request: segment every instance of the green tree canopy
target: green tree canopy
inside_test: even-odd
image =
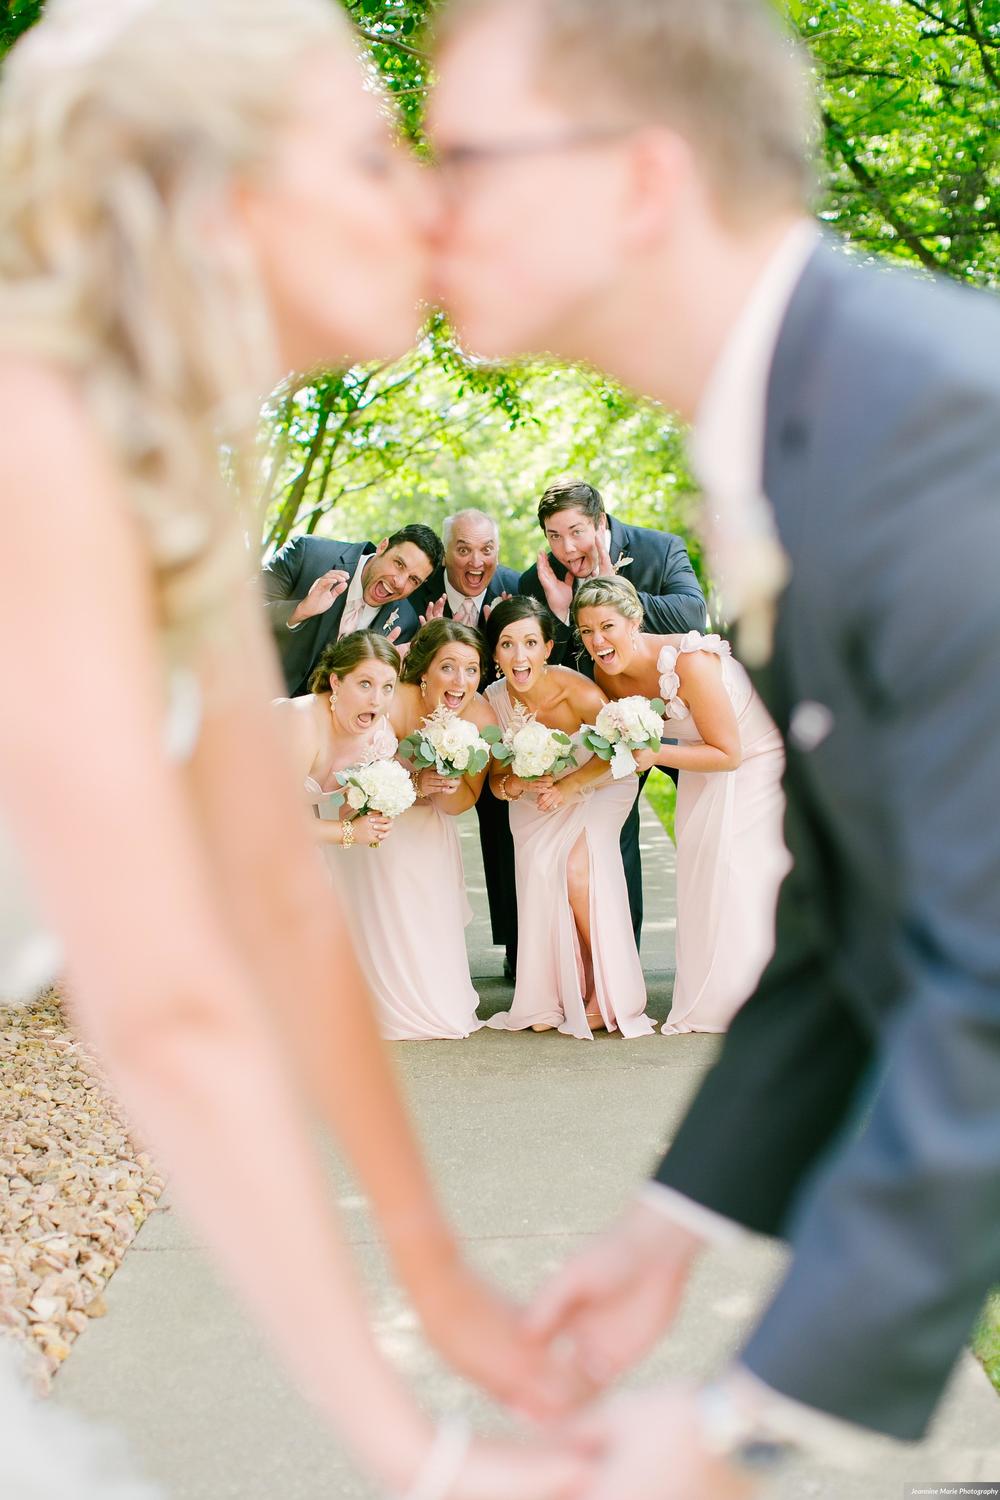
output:
[[[538,541],[533,512],[540,490],[557,474],[572,471],[598,485],[621,516],[690,533],[692,484],[684,463],[681,427],[672,415],[632,397],[594,373],[546,363],[502,371],[464,361],[441,318],[435,318],[417,350],[393,367],[362,368],[289,379],[265,405],[265,502],[262,545],[272,548],[300,530],[356,537],[381,535],[408,519],[438,523],[453,508],[475,502],[496,513],[505,526],[505,555],[514,566],[528,563]],[[1000,275],[1000,0],[789,0],[781,6],[810,53],[822,102],[819,212],[859,253],[882,252],[979,285],[996,286]],[[406,131],[419,144],[423,107],[433,74],[425,37],[437,0],[342,0],[384,86],[397,103]],[[41,0],[8,0],[0,31],[0,54],[39,16]]]

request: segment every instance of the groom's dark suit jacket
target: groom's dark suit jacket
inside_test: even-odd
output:
[[[487,777],[477,803],[477,811],[490,914],[493,943],[503,946],[512,967],[516,964],[517,938],[517,916],[513,844],[510,832],[508,806],[492,795]],[[484,612],[503,593],[516,594],[518,590],[519,574],[511,569],[499,564],[487,588],[476,628],[482,629],[485,623]],[[442,566],[433,573],[427,582],[409,600],[419,615],[445,594],[445,570]],[[452,618],[451,605],[445,602],[445,618]]]
[[[351,543],[300,535],[284,545],[263,569],[262,580],[267,610],[278,649],[289,697],[306,693],[309,678],[325,646],[336,639],[347,599],[347,589],[336,598],[329,610],[289,630],[286,624],[298,601],[305,597],[313,583],[328,570],[343,569],[352,579],[361,557],[375,551],[373,543]],[[368,628],[389,637],[398,626],[400,642],[411,640],[418,627],[418,618],[408,598],[383,606]]]
[[[618,575],[631,582],[639,593],[645,616],[644,630],[653,634],[672,634],[705,629],[707,612],[705,600],[682,539],[673,534],[625,524],[609,516],[609,553],[613,563],[621,562]],[[639,793],[646,780],[645,776],[638,781],[636,801],[622,829],[621,842],[634,934],[639,945],[643,918],[643,896],[640,844]],[[576,650],[573,629],[559,622],[553,659],[593,677],[593,663],[585,649]],[[547,603],[535,563],[521,576],[519,591]],[[566,578],[566,568],[549,553],[549,562],[560,581]]]
[[[1000,304],[990,296],[892,271],[858,268],[824,245],[811,259],[785,318],[768,383],[764,482],[794,574],[779,606],[773,657],[756,682],[788,745],[786,838],[795,864],[780,893],[776,955],[730,1032],[659,1171],[659,1180],[753,1229],[792,1238],[794,1265],[746,1349],[747,1364],[775,1388],[819,1408],[905,1438],[920,1435],[989,1287],[1000,1280]]]

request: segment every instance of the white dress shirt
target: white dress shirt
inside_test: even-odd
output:
[[[486,596],[486,588],[478,595],[474,597],[464,595],[454,587],[445,572],[445,593],[454,618],[458,618],[460,611],[467,605],[475,606],[477,622],[481,613]]]
[[[712,371],[697,412],[691,444],[691,459],[705,493],[709,559],[727,617],[739,621],[740,656],[752,665],[762,664],[769,657],[775,600],[788,576],[788,564],[779,542],[771,508],[762,489],[767,386],[779,334],[793,294],[820,237],[815,221],[803,219],[788,232],[762,273],[747,300]]]

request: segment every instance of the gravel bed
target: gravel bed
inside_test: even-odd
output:
[[[126,1122],[95,1061],[69,1029],[57,993],[51,990],[28,1008],[0,1009],[0,1335],[24,1346],[31,1381],[44,1392],[78,1335],[106,1311],[102,1291],[163,1190],[164,1182],[151,1158],[132,1143]]]

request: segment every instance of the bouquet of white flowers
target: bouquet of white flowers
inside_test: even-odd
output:
[[[373,813],[392,818],[398,817],[417,800],[412,778],[403,766],[393,759],[385,759],[337,773],[337,779],[344,789],[343,798],[351,809],[360,816]]]
[[[613,779],[621,779],[637,771],[632,752],[641,749],[660,750],[665,704],[659,699],[649,700],[641,696],[630,696],[608,704],[598,713],[595,726],[583,726],[582,742],[601,759],[610,761]]]
[[[576,762],[571,738],[561,731],[553,730],[538,722],[533,715],[521,714],[503,732],[497,726],[488,726],[483,732],[493,745],[493,756],[501,764],[509,766],[512,773],[521,780],[530,781],[551,775],[558,776],[575,768]]]
[[[417,772],[434,767],[441,776],[452,778],[481,772],[489,761],[490,747],[475,724],[463,719],[442,704],[425,719],[420,728],[401,742],[398,752],[402,757],[412,761]]]

